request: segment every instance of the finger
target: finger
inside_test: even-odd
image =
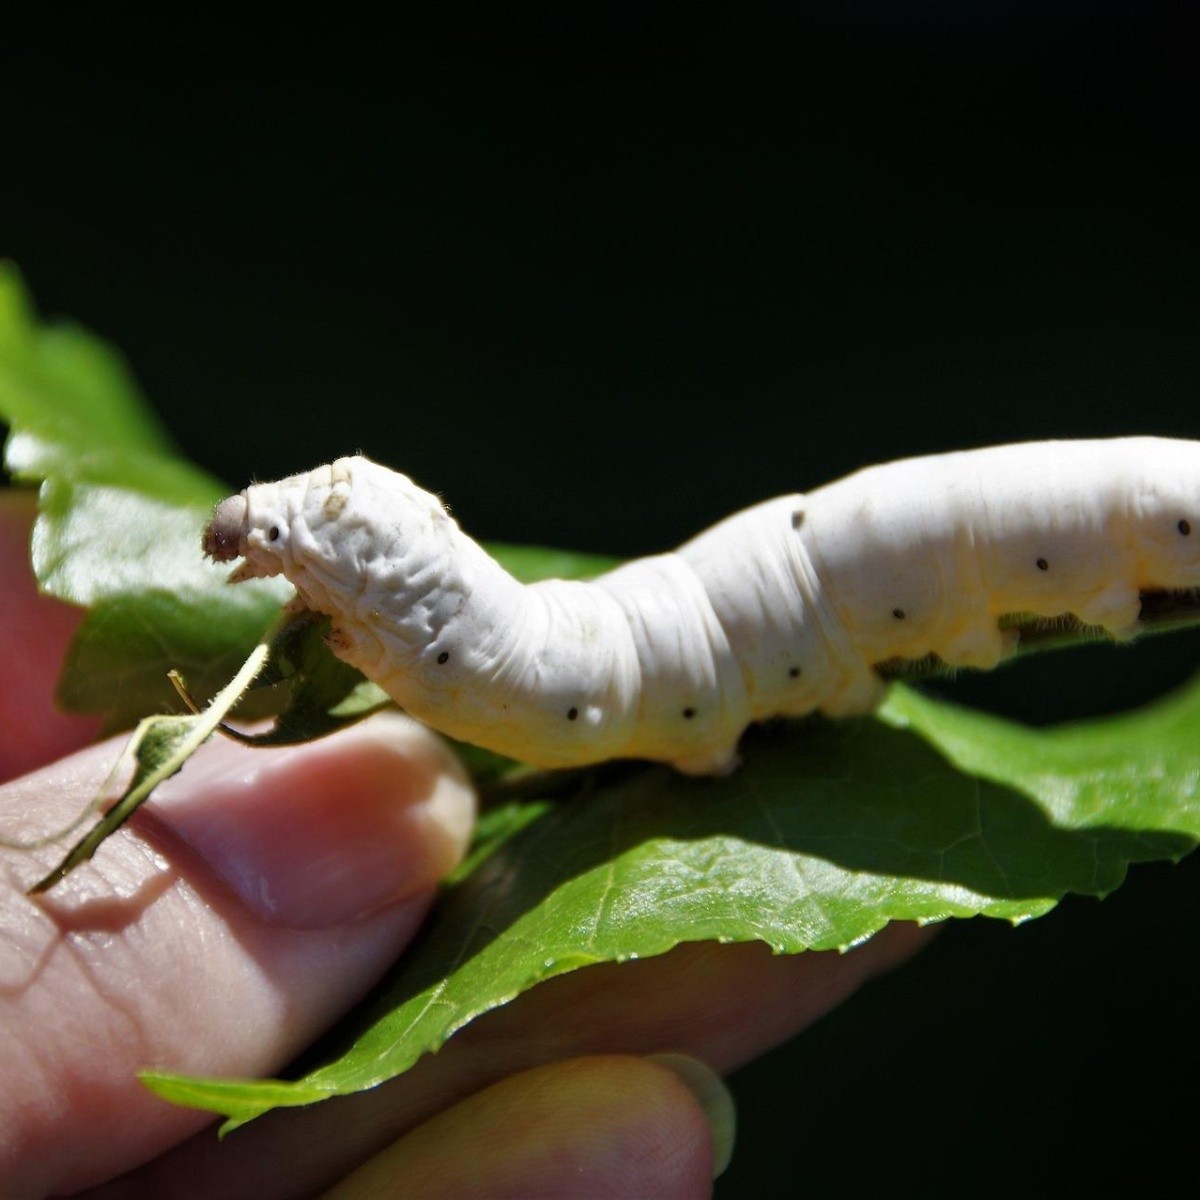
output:
[[[896,922],[848,953],[814,952],[778,956],[760,942],[726,946],[708,942],[685,945],[660,958],[629,964],[605,964],[553,980],[527,994],[521,1009],[507,1005],[465,1030],[463,1053],[477,1064],[497,1061],[519,1040],[532,1041],[537,1053],[548,1059],[573,1054],[613,1051],[646,1054],[672,1048],[701,1059],[725,1074],[804,1029],[848,999],[865,982],[906,960],[933,935],[934,928]],[[464,1063],[460,1070],[479,1070],[477,1065]]]
[[[36,511],[35,493],[25,489],[0,489],[0,648],[0,659],[4,664],[4,684],[0,691],[0,727],[5,731],[0,743],[0,782],[21,775],[94,739],[99,729],[99,718],[64,713],[54,705],[55,686],[66,650],[85,613],[81,610],[38,592],[30,564],[30,535]]]
[[[497,1200],[515,1197],[552,1196],[559,1200],[645,1200],[696,1200],[710,1195],[715,1162],[726,1157],[723,1150],[714,1154],[714,1133],[698,1095],[685,1080],[695,1079],[695,1070],[684,1076],[661,1063],[633,1057],[594,1057],[546,1065],[503,1080],[428,1121],[363,1165],[326,1194],[325,1200]],[[715,1076],[701,1068],[713,1087],[722,1088]]]
[[[415,931],[430,901],[434,883],[464,851],[473,811],[473,793],[462,770],[439,741],[415,723],[390,713],[320,742],[286,750],[249,749],[223,740],[209,744],[141,815],[102,846],[95,858],[45,896],[30,899],[23,893],[62,849],[0,858],[0,1079],[0,1175],[10,1196],[66,1194],[130,1168],[207,1123],[209,1116],[158,1101],[134,1077],[143,1068],[209,1075],[257,1075],[274,1073],[370,987]],[[0,827],[8,834],[19,820],[31,834],[65,823],[103,778],[117,746],[109,742],[0,788]]]
[[[779,956],[762,944],[724,945],[709,942],[684,945],[658,958],[590,967],[546,982],[472,1023],[435,1056],[426,1057],[407,1073],[378,1088],[306,1108],[273,1111],[220,1143],[207,1131],[103,1192],[104,1200],[221,1196],[227,1200],[268,1200],[309,1195],[317,1187],[328,1186],[428,1117],[511,1074],[561,1059],[586,1055],[682,1052],[725,1073],[793,1035],[841,1003],[869,979],[902,963],[932,936],[932,930],[898,922],[851,951]]]

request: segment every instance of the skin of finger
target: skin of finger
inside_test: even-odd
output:
[[[4,685],[0,692],[0,781],[18,777],[93,740],[100,728],[99,718],[65,713],[54,705],[55,688],[64,655],[85,614],[81,610],[38,592],[30,564],[30,535],[36,512],[36,500],[32,490],[0,488],[0,607],[0,659],[4,664]]]
[[[829,1012],[875,975],[891,970],[916,952],[933,935],[933,928],[897,922],[846,954],[831,952],[779,956],[760,944],[724,945],[708,942],[683,945],[657,958],[586,968],[544,983],[467,1026],[436,1055],[424,1058],[409,1072],[378,1088],[301,1109],[276,1110],[218,1143],[207,1131],[98,1194],[93,1200],[125,1200],[174,1197],[191,1200],[289,1200],[329,1186],[398,1137],[436,1113],[496,1081],[538,1065],[585,1055],[678,1052],[698,1058],[724,1074],[783,1042]]]
[[[29,898],[23,891],[62,850],[54,846],[37,855],[0,852],[0,1079],[0,1174],[6,1199],[72,1192],[132,1168],[211,1122],[209,1115],[162,1102],[136,1081],[137,1070],[151,1068],[206,1075],[273,1074],[371,987],[418,927],[433,894],[430,886],[369,916],[321,929],[280,928],[240,901],[163,819],[139,815],[88,863],[45,897]],[[0,827],[24,819],[31,832],[62,825],[82,807],[109,768],[120,743],[110,741],[0,788]],[[292,751],[254,751],[219,741],[203,748],[209,756],[276,754],[269,794],[246,802],[277,807],[282,824],[291,794],[313,770],[314,755],[333,757],[344,792],[329,792],[330,803],[347,804],[377,784],[377,754],[361,756],[347,735]],[[185,770],[179,803],[187,804]],[[194,786],[206,786],[202,768]]]
[[[611,1056],[576,1059],[534,1068],[496,1083],[427,1121],[357,1169],[325,1195],[324,1200],[538,1200],[699,1200],[710,1195],[713,1158],[711,1131],[695,1096],[674,1073],[655,1063],[636,1057]]]

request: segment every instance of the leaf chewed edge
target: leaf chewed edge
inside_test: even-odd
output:
[[[586,965],[661,954],[683,941],[763,941],[779,952],[848,948],[894,920],[934,921],[980,914],[1017,922],[1043,914],[1069,891],[1100,896],[1118,886],[1131,862],[1183,856],[1200,841],[1200,689],[1194,687],[1131,715],[1041,732],[962,710],[898,686],[876,720],[779,722],[747,735],[742,769],[724,779],[687,780],[664,768],[624,765],[518,782],[497,756],[471,753],[472,770],[503,802],[484,813],[470,857],[445,885],[442,901],[419,939],[373,997],[335,1033],[324,1064],[291,1081],[203,1080],[147,1073],[146,1084],[170,1100],[225,1114],[227,1130],[270,1110],[367,1088],[402,1072],[464,1025],[545,979]],[[222,488],[175,457],[117,355],[80,330],[39,326],[11,269],[0,270],[0,416],[12,424],[5,460],[14,477],[43,484],[33,558],[43,588],[90,610],[70,655],[60,694],[71,707],[108,712],[114,726],[164,706],[167,670],[183,669],[197,697],[216,694],[273,617],[286,590],[267,583],[225,588],[224,574],[199,556],[199,532]],[[294,705],[273,736],[291,741],[355,716],[380,698],[324,651],[317,622],[284,631],[253,692],[274,713]],[[155,773],[171,767],[231,700],[229,689],[212,708],[162,719],[143,738],[143,761],[115,821],[148,795]],[[509,546],[497,553],[520,578],[591,574],[610,562]]]

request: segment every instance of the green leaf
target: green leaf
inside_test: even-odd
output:
[[[750,732],[741,769],[724,779],[687,780],[664,768],[614,768],[587,776],[565,802],[508,805],[484,837],[480,857],[451,884],[423,937],[349,1029],[343,1054],[291,1084],[146,1076],[149,1086],[164,1097],[224,1114],[230,1129],[272,1108],[371,1087],[405,1070],[466,1023],[543,980],[591,964],[661,954],[682,941],[764,941],[780,953],[848,948],[894,920],[929,921],[983,915],[1019,922],[1043,914],[1068,892],[1103,895],[1121,883],[1130,862],[1183,856],[1200,840],[1200,780],[1193,751],[1200,733],[1200,687],[1137,714],[1058,730],[1036,731],[946,705],[897,686],[879,721],[782,723]]]
[[[141,395],[122,356],[98,338],[66,322],[55,326],[40,325],[14,265],[0,261],[0,416],[14,427],[6,447],[6,468],[17,478],[35,481],[57,477],[96,484],[106,484],[179,502],[208,502],[217,489],[216,481],[177,457],[171,442]]]
[[[278,718],[267,732],[249,735],[226,729],[228,734],[249,745],[261,746],[294,744],[325,736],[358,721],[392,703],[386,693],[368,681],[356,670],[333,656],[325,644],[330,622],[327,618],[305,610],[285,621],[272,641],[271,658],[262,680],[269,688],[292,679],[293,686]]]
[[[325,735],[356,722],[390,702],[386,695],[326,652],[322,638],[329,620],[308,612],[290,616],[285,614],[205,708],[199,705],[179,672],[171,671],[171,681],[191,711],[186,715],[158,715],[140,720],[103,790],[126,764],[132,764],[131,780],[119,797],[111,801],[101,791],[88,812],[111,806],[50,872],[29,890],[33,893],[45,892],[94,855],[101,845],[127,821],[161,783],[179,771],[202,744],[218,729],[243,743],[256,746],[293,744]],[[272,696],[266,710],[285,710],[268,732],[249,735],[230,726],[226,721],[257,685]]]
[[[204,711],[186,715],[148,717],[140,722],[114,771],[118,774],[125,761],[133,764],[132,776],[125,789],[104,814],[49,873],[29,889],[31,895],[47,891],[79,865],[89,860],[109,836],[118,830],[149,797],[157,786],[178,772],[199,747],[212,735],[267,663],[271,643],[261,641],[241,668]]]
[[[39,324],[14,267],[0,262],[0,417],[11,425],[5,448],[5,467],[18,480],[41,483],[39,513],[31,545],[35,573],[44,592],[90,609],[70,648],[59,688],[59,701],[70,710],[105,713],[111,728],[127,727],[145,714],[179,707],[166,675],[172,669],[184,669],[196,694],[207,699],[226,683],[290,592],[278,580],[226,587],[227,571],[205,561],[199,550],[201,532],[214,504],[228,489],[179,458],[143,399],[121,357],[99,339],[73,326]]]
[[[466,749],[474,773],[504,802],[484,814],[470,857],[446,884],[443,899],[419,941],[377,993],[339,1032],[343,1050],[294,1081],[187,1080],[155,1074],[146,1080],[160,1095],[225,1114],[230,1128],[268,1110],[368,1087],[403,1071],[463,1025],[551,976],[592,964],[660,954],[681,942],[762,940],[781,952],[847,947],[896,919],[932,921],[980,914],[1019,922],[1045,913],[1067,892],[1101,895],[1119,885],[1130,862],[1187,854],[1200,836],[1195,748],[1200,727],[1200,690],[1193,689],[1132,716],[1039,732],[971,713],[897,687],[878,720],[777,723],[747,736],[743,768],[723,780],[687,780],[663,768],[624,765],[552,776],[520,773],[506,759]],[[106,712],[116,724],[166,706],[168,669],[183,669],[198,697],[216,693],[275,614],[288,589],[270,584],[224,585],[225,571],[202,561],[198,536],[222,487],[176,457],[117,355],[85,332],[37,323],[13,270],[0,269],[0,415],[12,424],[5,461],[14,476],[43,484],[33,557],[42,587],[90,610],[70,654],[60,693],[73,707]],[[274,736],[288,740],[357,715],[377,697],[326,652],[314,622],[277,647],[279,665],[251,695],[265,712],[293,705]],[[160,718],[143,727],[141,772],[104,830],[145,799],[162,772],[178,765],[234,695],[228,689],[219,706],[199,716]],[[499,546],[500,559],[520,577],[587,576],[613,565],[608,559]],[[96,830],[77,853],[98,844]]]
[[[608,557],[541,547],[490,543],[487,548],[506,570],[522,581],[527,582],[551,578],[584,579],[598,575],[617,566],[620,560]]]

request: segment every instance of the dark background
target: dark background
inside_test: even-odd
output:
[[[0,252],[17,261],[45,314],[74,316],[120,345],[186,453],[239,487],[362,449],[442,493],[474,535],[630,555],[667,548],[736,507],[905,454],[1040,437],[1156,433],[1200,437],[1196,121],[1199,12],[1193,3],[840,3],[795,7],[706,5],[522,18],[412,5],[388,28],[330,9],[321,23],[215,25],[201,10],[164,24],[94,10],[11,19],[0,53]],[[1198,866],[1141,866],[1109,901],[1073,900],[1026,928],[956,922],[923,957],[785,1048],[734,1077],[744,1128],[721,1197],[805,1195],[833,1170],[847,1175],[844,1191],[990,1195],[1141,1184],[1191,1154],[1194,1062],[1192,958],[1200,909]],[[1130,651],[1072,651],[952,685],[956,696],[1040,721],[1126,707],[1189,677],[1200,657],[1200,639],[1172,636]]]

